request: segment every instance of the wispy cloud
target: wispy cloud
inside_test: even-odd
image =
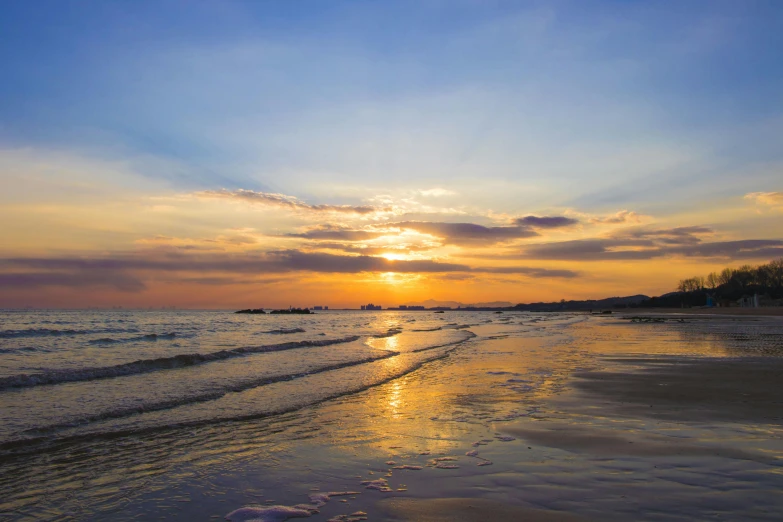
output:
[[[745,199],[751,200],[759,204],[768,206],[783,210],[783,192],[755,192],[753,193],[749,193],[744,196]]]
[[[434,189],[420,190],[419,189],[418,194],[428,197],[441,197],[445,196],[456,195],[456,192],[448,189],[438,188],[432,188]]]
[[[306,252],[298,250],[286,250],[248,254],[188,253],[170,250],[152,250],[141,252],[89,257],[33,258],[12,258],[0,259],[0,285],[16,288],[36,288],[50,286],[84,287],[89,286],[108,286],[122,291],[135,292],[146,289],[143,279],[158,278],[171,282],[172,277],[181,282],[213,285],[228,282],[235,285],[242,280],[253,282],[270,275],[303,272],[327,273],[331,274],[380,273],[436,274],[457,273],[516,274],[534,278],[571,278],[579,276],[577,272],[568,270],[554,270],[531,267],[495,267],[475,266],[429,259],[396,260],[366,255],[339,255],[320,252]]]
[[[666,256],[736,259],[768,259],[783,256],[783,240],[760,240],[756,239],[718,242],[678,244],[659,239],[607,238],[605,239],[588,239],[532,245],[528,246],[517,256],[511,256],[525,259],[571,261],[649,260]]]
[[[355,229],[344,226],[328,224],[324,224],[309,228],[303,232],[285,234],[284,237],[297,238],[312,240],[343,241],[348,241],[353,242],[371,240],[390,233],[382,230],[369,230]]]
[[[389,223],[388,227],[398,227],[437,237],[445,244],[464,245],[485,245],[511,241],[516,239],[532,237],[540,235],[526,226],[511,226],[489,227],[472,223],[458,223],[411,221],[405,222]]]
[[[129,274],[108,269],[99,270],[85,269],[52,272],[24,272],[0,273],[0,287],[11,288],[37,289],[43,287],[67,287],[75,289],[89,287],[107,287],[127,292],[137,292],[145,289],[146,285],[139,279]]]
[[[209,190],[197,192],[193,194],[196,198],[211,199],[220,199],[241,202],[250,204],[281,207],[297,211],[307,211],[316,212],[358,214],[363,215],[375,213],[388,213],[394,210],[390,207],[380,207],[369,205],[341,205],[319,204],[309,204],[293,196],[276,193],[262,192],[244,189],[233,190],[221,189],[219,190]]]
[[[635,228],[625,229],[619,232],[614,233],[611,237],[615,238],[644,239],[649,239],[653,241],[657,244],[668,245],[691,245],[703,242],[701,236],[714,234],[714,232],[711,228],[702,226],[685,226],[665,229]]]
[[[544,216],[542,217],[530,215],[514,220],[517,225],[535,228],[543,228],[547,229],[567,227],[575,225],[579,223],[577,219],[561,216]]]
[[[633,211],[622,210],[612,215],[604,216],[597,216],[589,218],[589,222],[595,224],[616,224],[639,223],[642,221],[642,216]]]

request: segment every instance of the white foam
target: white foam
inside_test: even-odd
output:
[[[389,492],[393,490],[388,486],[388,483],[386,479],[380,478],[380,479],[368,481],[362,481],[361,484],[364,485],[366,489],[373,489],[384,492]]]
[[[309,496],[310,504],[300,504],[293,506],[274,505],[265,507],[244,507],[236,510],[226,515],[226,520],[233,522],[281,522],[293,518],[304,518],[319,513],[319,508],[323,506],[329,501],[331,497],[356,495],[360,492],[346,491],[341,492],[315,493]]]
[[[405,464],[405,465],[394,466],[393,470],[394,469],[407,470],[414,470],[418,471],[423,469],[422,466],[414,465],[409,465]]]
[[[310,495],[309,498],[312,505],[319,508],[326,504],[330,499],[331,497],[356,495],[360,492],[348,491],[344,491],[342,492],[338,492],[318,493]]]
[[[265,507],[246,507],[238,509],[226,515],[226,519],[230,522],[282,522],[291,518],[302,518],[309,517],[313,514],[311,511],[288,506],[276,505]]]
[[[449,463],[457,460],[456,457],[447,456],[445,457],[440,457],[430,460],[427,465],[438,469],[457,469],[460,467],[458,465]]]
[[[367,513],[362,511],[358,511],[348,515],[344,514],[335,516],[327,520],[327,522],[358,522],[368,520]]]

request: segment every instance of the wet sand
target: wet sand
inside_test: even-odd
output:
[[[727,316],[753,316],[776,317],[783,317],[783,306],[773,307],[745,308],[739,307],[695,308],[641,308],[622,310],[615,310],[614,313],[622,315],[629,315],[648,316],[660,314],[710,315]]]
[[[650,359],[610,358],[605,360],[618,366],[615,371],[593,372],[576,372],[574,387],[584,394],[575,400],[599,402],[606,408],[611,409],[617,414],[629,416],[647,416],[672,420],[689,421],[701,420],[706,422],[716,420],[732,422],[783,424],[783,359],[774,357],[710,358],[664,357]],[[623,366],[642,364],[642,368],[624,372]]]
[[[742,325],[752,323],[742,320],[739,328],[748,335],[733,340],[722,336],[723,351],[714,349],[714,340],[698,329],[711,327],[711,318],[695,327],[684,324],[648,325],[643,343],[638,336],[646,326],[622,325],[615,328],[607,319],[605,338],[593,345],[600,347],[595,369],[572,371],[563,387],[543,398],[535,414],[495,425],[495,443],[477,447],[477,454],[508,465],[503,472],[486,475],[480,480],[459,479],[452,487],[417,486],[419,495],[431,497],[384,499],[375,506],[385,520],[461,521],[496,520],[686,520],[709,519],[773,520],[783,505],[780,493],[783,456],[783,358],[750,356],[762,343],[765,353],[783,349],[780,335],[763,334],[761,342]],[[666,343],[680,338],[685,345],[704,336],[706,353],[695,357],[682,348],[683,355],[672,355]]]
[[[390,521],[447,522],[527,521],[532,522],[577,522],[587,520],[575,515],[525,507],[510,505],[477,498],[472,499],[456,498],[423,499],[403,498],[395,498],[381,501],[377,504],[384,519]]]

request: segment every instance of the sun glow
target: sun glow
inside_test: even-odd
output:
[[[402,260],[406,259],[406,258],[405,254],[388,252],[389,253],[385,253],[381,254],[381,257],[383,257],[388,260],[393,261],[398,260]]]

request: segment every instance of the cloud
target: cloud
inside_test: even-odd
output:
[[[650,259],[664,255],[660,249],[654,248],[655,244],[651,240],[613,239],[583,239],[561,242],[530,245],[525,248],[521,257],[529,259],[583,261],[618,260],[631,260]]]
[[[642,220],[642,216],[633,211],[623,210],[613,215],[593,217],[589,219],[589,222],[595,224],[615,224],[636,223],[640,223]]]
[[[642,260],[671,256],[738,259],[767,259],[783,256],[783,240],[747,240],[701,243],[672,244],[649,239],[609,239],[589,239],[532,245],[526,247],[519,257],[526,259],[572,261]]]
[[[579,276],[579,273],[575,271],[562,269],[549,269],[529,267],[491,267],[480,270],[484,272],[496,274],[520,274],[538,278],[574,278]]]
[[[365,255],[342,255],[294,250],[288,250],[249,254],[209,253],[186,254],[181,251],[163,250],[148,251],[95,257],[39,258],[14,258],[0,259],[0,286],[20,288],[36,288],[50,286],[65,286],[77,288],[92,286],[107,286],[128,292],[136,292],[145,289],[142,276],[170,283],[175,281],[210,285],[250,283],[258,282],[257,276],[306,272],[341,274],[393,272],[391,273],[424,273],[439,274],[458,273],[517,274],[538,278],[570,278],[578,276],[577,272],[526,267],[472,267],[464,264],[425,259],[413,260],[390,260],[385,258]],[[28,271],[19,274],[20,268]],[[276,280],[267,278],[265,282]]]
[[[783,241],[779,240],[752,240],[745,240],[705,243],[693,246],[681,247],[673,248],[669,250],[672,254],[677,254],[689,257],[720,257],[738,259],[768,259],[783,256]]]
[[[301,233],[289,233],[284,235],[284,237],[299,238],[313,240],[344,241],[360,241],[371,240],[391,233],[387,231],[365,230],[361,230],[335,225],[326,224],[312,227]]]
[[[234,190],[222,189],[218,190],[208,190],[195,193],[195,197],[207,199],[222,199],[260,205],[273,206],[303,211],[344,213],[365,215],[375,213],[393,212],[392,207],[378,207],[370,205],[355,206],[347,205],[308,204],[293,196],[242,189]]]
[[[434,189],[420,190],[419,189],[418,193],[423,196],[430,197],[440,197],[445,196],[456,195],[457,193],[451,190],[440,188],[432,188]]]
[[[715,231],[707,227],[699,226],[689,226],[666,229],[634,228],[623,230],[612,235],[615,238],[652,239],[656,244],[673,245],[697,244],[703,240],[698,236],[711,234]]]
[[[401,254],[405,255],[414,252],[430,251],[437,246],[434,245],[396,244],[392,245],[372,246],[361,244],[357,244],[333,242],[319,242],[314,248],[323,249],[338,250],[349,253],[368,255],[379,255],[391,253]]]
[[[412,230],[440,238],[444,244],[467,245],[493,244],[522,238],[540,235],[527,227],[519,226],[487,227],[471,223],[455,223],[412,221],[391,223],[386,226]]]
[[[770,206],[783,210],[783,192],[755,192],[746,194],[744,198],[754,201],[759,204]]]
[[[90,270],[62,272],[46,272],[0,273],[0,287],[9,288],[26,288],[31,289],[43,287],[59,286],[75,288],[94,287],[108,287],[127,292],[137,292],[145,289],[145,283],[127,273],[105,270],[98,271]]]
[[[563,216],[550,216],[540,217],[532,215],[520,218],[515,220],[516,225],[525,226],[536,228],[558,228],[571,226],[580,222],[576,219],[570,218]]]

